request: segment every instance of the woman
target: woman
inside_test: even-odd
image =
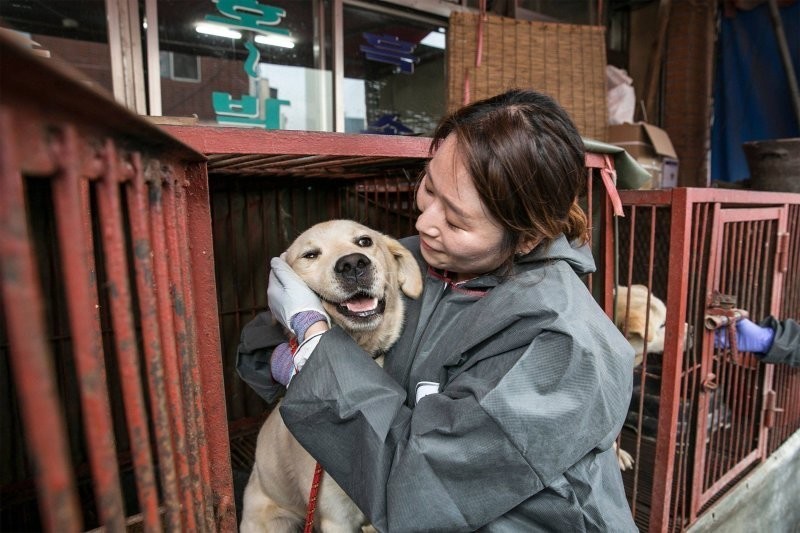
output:
[[[624,421],[631,393],[633,350],[595,302],[579,277],[595,269],[586,240],[586,217],[575,201],[585,181],[583,142],[565,111],[550,97],[531,91],[514,90],[464,107],[440,123],[432,140],[432,157],[417,189],[419,235],[402,241],[417,256],[426,276],[423,296],[409,303],[404,331],[379,368],[339,327],[330,329],[319,301],[282,260],[273,258],[268,297],[272,314],[305,339],[302,370],[293,377],[280,410],[289,429],[362,509],[379,531],[635,531],[612,444]],[[245,330],[239,360],[240,374],[271,401],[276,390],[265,369],[254,367],[249,333]]]

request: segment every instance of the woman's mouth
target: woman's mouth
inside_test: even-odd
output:
[[[422,248],[426,250],[434,253],[438,253],[438,250],[430,246],[425,240],[421,238],[420,241]]]

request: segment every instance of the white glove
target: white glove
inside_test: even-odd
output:
[[[288,387],[291,380],[302,368],[316,347],[320,340],[322,333],[318,333],[313,335],[300,344],[293,353],[289,343],[283,343],[276,347],[270,359],[270,366],[271,374],[274,380]]]
[[[303,311],[313,311],[322,315],[330,328],[330,319],[323,307],[319,298],[291,268],[282,258],[276,257],[271,260],[268,288],[268,304],[273,316],[297,337],[298,333],[292,326],[292,317]]]
[[[293,375],[300,371],[303,367],[320,341],[323,333],[318,333],[311,336],[299,345],[294,355],[294,362],[295,372]]]

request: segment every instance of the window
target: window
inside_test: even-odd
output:
[[[445,111],[445,34],[447,21],[436,17],[385,8],[377,9],[362,2],[349,3],[344,6],[343,17],[345,90],[344,94],[345,124],[348,131],[386,134],[417,135],[430,135]]]
[[[332,110],[330,60],[327,56],[329,47],[320,43],[320,36],[330,35],[330,30],[323,29],[330,7],[325,0],[260,0],[247,3],[249,9],[240,9],[244,3],[214,2],[207,0],[158,0],[158,37],[162,66],[161,90],[162,114],[174,116],[196,116],[202,122],[273,129],[331,131],[332,127]],[[165,75],[165,52],[170,56],[169,76]],[[197,81],[194,90],[188,90],[185,81]]]
[[[160,52],[160,68],[162,77],[178,81],[191,82],[200,82],[201,78],[199,57],[192,55],[173,52]]]
[[[0,27],[18,31],[31,42],[31,47],[42,55],[66,62],[83,74],[87,83],[104,89],[109,93],[113,91],[110,52],[108,38],[105,4],[103,0],[61,0],[57,2],[36,0],[23,2],[15,1],[2,1]]]

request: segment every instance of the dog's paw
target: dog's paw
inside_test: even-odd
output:
[[[625,471],[633,467],[634,460],[630,453],[629,453],[615,444],[614,447],[620,469],[621,471]]]

